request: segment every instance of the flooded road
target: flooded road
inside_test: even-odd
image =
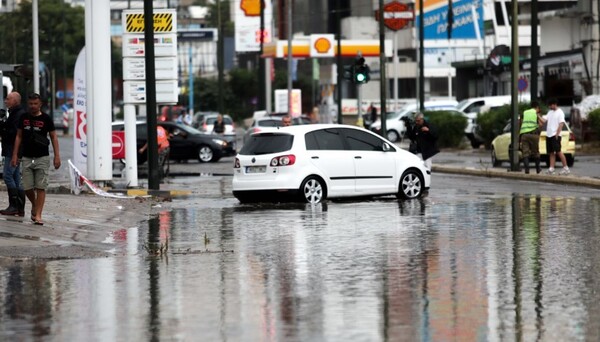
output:
[[[600,191],[554,185],[445,175],[435,179],[428,197],[414,201],[399,201],[394,198],[331,202],[315,207],[298,204],[241,205],[230,195],[229,178],[205,184],[206,197],[187,199],[181,209],[161,212],[144,227],[117,230],[108,238],[115,243],[114,258],[46,261],[1,260],[0,277],[0,339],[65,341],[84,340],[121,341],[155,340],[182,341],[386,341],[513,341],[600,340]]]

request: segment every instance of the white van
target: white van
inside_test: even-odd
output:
[[[395,112],[387,113],[386,127],[387,133],[386,137],[389,141],[394,142],[401,140],[406,132],[406,128],[404,122],[401,118],[411,115],[412,116],[417,110],[417,103],[413,102],[405,105]],[[433,100],[424,102],[424,111],[434,110],[455,109],[458,103],[456,100]],[[381,130],[381,121],[379,117],[370,127],[370,130],[379,133]]]
[[[484,109],[488,110],[511,104],[512,99],[511,95],[502,95],[500,96],[492,96],[472,98],[465,99],[457,104],[456,109],[466,114],[468,118],[468,124],[465,130],[465,134],[470,141],[473,148],[478,148],[482,142],[476,137],[476,123],[477,115]],[[523,94],[519,96],[519,102],[526,102],[530,101],[530,94]]]

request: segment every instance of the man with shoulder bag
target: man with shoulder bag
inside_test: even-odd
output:
[[[48,174],[51,161],[49,151],[50,142],[52,143],[54,153],[53,166],[57,170],[61,165],[58,141],[54,124],[52,119],[49,115],[42,112],[41,107],[42,103],[40,95],[36,93],[31,93],[28,98],[28,103],[29,113],[20,117],[11,163],[15,168],[18,164],[17,154],[22,145],[22,180],[26,195],[32,204],[31,219],[36,225],[43,225],[42,214],[46,193],[45,191],[48,185]],[[51,138],[48,142],[48,136]]]

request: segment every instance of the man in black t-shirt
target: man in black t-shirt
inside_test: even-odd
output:
[[[50,162],[48,134],[52,143],[54,154],[53,166],[58,169],[61,165],[58,141],[53,121],[49,115],[41,112],[41,98],[39,94],[33,93],[28,96],[29,113],[26,115],[22,115],[19,121],[15,144],[11,161],[11,165],[16,166],[18,162],[18,152],[22,145],[22,179],[23,187],[28,198],[32,204],[31,219],[36,225],[43,225],[42,216],[42,212],[45,200],[45,190],[48,185],[48,174]]]
[[[4,120],[0,120],[0,135],[2,139],[1,145],[2,147],[2,157],[4,157],[3,174],[3,179],[6,185],[9,198],[9,205],[5,210],[0,210],[0,214],[12,216],[24,216],[25,194],[21,182],[21,171],[19,166],[12,167],[11,162],[17,131],[19,121],[21,116],[27,115],[26,109],[21,106],[21,96],[18,92],[14,91],[7,95],[4,101],[9,113],[8,117]]]

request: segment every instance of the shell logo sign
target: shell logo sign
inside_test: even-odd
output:
[[[315,50],[320,53],[327,53],[332,46],[332,45],[330,41],[324,38],[320,38],[315,41],[314,46]]]
[[[317,35],[311,35],[310,37],[311,41],[310,46],[310,57],[335,57],[335,52],[333,48],[334,35],[330,34],[319,34]]]
[[[254,17],[255,16],[260,16],[260,5],[261,1],[259,0],[241,0],[240,5],[240,7],[246,16]]]

